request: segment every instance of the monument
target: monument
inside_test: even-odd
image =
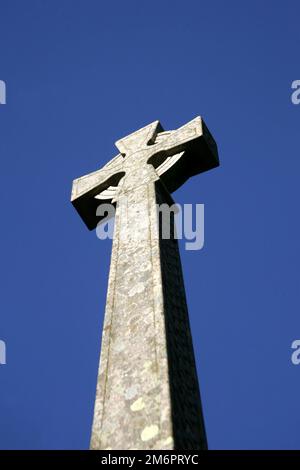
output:
[[[116,206],[114,233],[96,396],[90,449],[134,450],[169,449],[191,450],[206,449],[207,444],[190,329],[181,264],[177,239],[172,233],[168,240],[161,236],[161,222],[157,214],[157,204],[173,204],[170,193],[177,189],[190,177],[218,166],[218,154],[216,144],[202,119],[198,117],[176,130],[164,132],[160,122],[156,121],[117,141],[116,146],[120,153],[101,169],[74,180],[71,199],[72,203],[89,229],[94,229],[100,221],[97,212],[98,205],[110,203]]]

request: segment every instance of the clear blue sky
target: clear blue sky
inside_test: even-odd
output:
[[[246,1],[131,1],[61,0],[33,1],[0,0],[0,79],[7,82],[7,105],[0,106],[1,204],[1,297],[0,338],[7,343],[7,364],[0,366],[0,448],[88,448],[110,256],[110,241],[98,241],[95,233],[87,230],[69,202],[72,179],[100,167],[116,154],[115,140],[156,119],[167,129],[176,128],[199,114],[203,116],[219,145],[221,168],[191,179],[173,195],[178,203],[205,203],[205,248],[197,252],[182,250],[182,259],[209,445],[211,449],[299,449],[299,402],[300,368],[291,364],[291,342],[300,338],[299,293],[300,238],[299,205],[300,186],[299,133],[300,107],[291,103],[291,82],[300,78],[299,63],[300,2]]]

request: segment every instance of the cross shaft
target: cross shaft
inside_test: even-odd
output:
[[[173,203],[170,193],[190,176],[218,165],[216,146],[201,118],[197,118],[178,130],[165,133],[157,121],[115,143],[121,153],[101,170],[73,181],[72,202],[89,228],[94,228],[97,219],[91,210],[103,202],[111,201],[116,204],[115,227],[100,359],[91,443],[91,449],[202,449],[207,447],[199,390],[180,259],[177,240],[173,237],[167,240],[162,239],[160,222],[157,217],[156,204]],[[199,156],[194,151],[198,149],[202,152]]]

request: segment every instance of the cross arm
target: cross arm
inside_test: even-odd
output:
[[[99,221],[99,216],[96,216],[96,208],[102,203],[110,203],[114,202],[115,190],[114,190],[125,173],[123,170],[123,158],[121,154],[119,154],[101,169],[73,180],[71,199],[73,205],[87,226],[90,230],[94,229]]]
[[[188,178],[199,173],[209,170],[219,165],[218,152],[216,143],[204,122],[202,118],[198,116],[187,124],[173,131],[158,134],[156,140],[155,151],[148,161],[153,165],[161,179],[169,191],[172,192],[179,188]]]

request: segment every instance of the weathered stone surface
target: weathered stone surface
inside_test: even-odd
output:
[[[197,117],[177,130],[164,132],[161,124],[157,121],[116,142],[116,146],[121,152],[101,169],[74,180],[73,183],[71,199],[72,203],[90,230],[94,229],[99,221],[99,217],[96,216],[96,210],[101,202],[116,202],[121,183],[125,184],[126,189],[135,188],[137,184],[146,183],[144,177],[149,179],[147,163],[151,163],[155,170],[155,178],[161,180],[169,192],[173,192],[191,176],[213,168],[219,165],[217,147],[215,142],[201,117]],[[111,191],[111,197],[107,193],[108,187]]]
[[[206,448],[206,441],[182,274],[177,239],[163,240],[160,234],[160,226],[156,209],[156,203],[173,203],[168,191],[173,191],[190,176],[218,165],[216,146],[201,118],[197,118],[176,131],[164,132],[157,121],[115,143],[121,153],[101,170],[73,181],[72,202],[89,228],[94,228],[96,224],[96,208],[100,203],[109,201],[117,203],[115,227],[100,360],[91,443],[91,449],[195,449]]]

